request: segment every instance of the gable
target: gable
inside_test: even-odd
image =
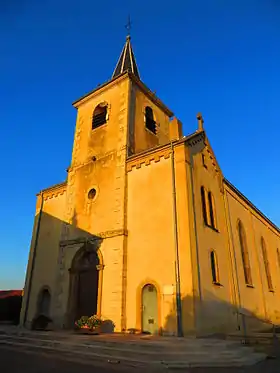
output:
[[[222,191],[223,193],[223,181],[224,177],[213,150],[210,144],[209,140],[206,135],[205,137],[204,144],[205,144],[204,148],[197,154],[196,166],[200,168],[200,167],[204,169],[206,172],[210,174],[210,176],[218,180],[221,193]]]

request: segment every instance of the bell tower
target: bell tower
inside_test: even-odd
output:
[[[104,263],[104,273],[100,282],[102,293],[106,293],[106,297],[97,300],[103,315],[115,321],[117,330],[125,329],[126,258],[127,238],[127,226],[126,219],[127,199],[126,162],[129,156],[165,143],[169,142],[169,119],[173,114],[141,81],[131,43],[131,38],[128,36],[110,80],[74,102],[73,106],[77,109],[77,117],[71,164],[68,170],[65,218],[61,236],[61,240],[67,248],[69,242],[69,250],[64,247],[63,252],[75,254],[83,242],[98,240],[99,253]],[[76,241],[78,246],[72,246]]]

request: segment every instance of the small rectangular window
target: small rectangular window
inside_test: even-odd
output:
[[[212,282],[215,284],[219,284],[219,277],[218,268],[217,257],[215,251],[211,251],[210,256],[211,266],[212,278]]]
[[[205,156],[206,155],[202,154],[202,162],[203,166],[207,169],[206,161]]]
[[[205,189],[202,185],[201,190],[201,197],[202,209],[204,224],[207,225],[208,225],[207,209],[206,204]]]
[[[266,275],[267,279],[268,287],[269,291],[272,291],[273,293],[273,288],[272,279],[271,275],[270,266],[267,253],[266,245],[264,240],[262,236],[261,241],[261,243],[262,253],[265,270]]]
[[[247,243],[245,230],[240,220],[237,225],[239,241],[243,266],[244,276],[246,285],[252,287],[253,285],[251,273],[251,269],[248,250]]]

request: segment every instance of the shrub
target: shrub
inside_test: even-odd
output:
[[[93,315],[89,317],[87,316],[83,316],[78,320],[75,323],[75,324],[79,329],[83,328],[94,329],[102,325],[102,319],[100,318],[96,315]]]

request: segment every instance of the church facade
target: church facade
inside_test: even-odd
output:
[[[100,86],[74,103],[77,113],[72,159],[66,181],[43,190],[37,196],[36,213],[28,263],[20,324],[30,328],[34,318],[42,313],[50,317],[55,328],[72,328],[79,316],[96,314],[113,322],[117,331],[175,335],[223,333],[266,328],[272,323],[278,324],[280,319],[280,230],[224,177],[203,127],[202,115],[198,114],[198,130],[184,137],[181,123],[167,106],[141,81],[129,38],[128,36],[111,80]]]

